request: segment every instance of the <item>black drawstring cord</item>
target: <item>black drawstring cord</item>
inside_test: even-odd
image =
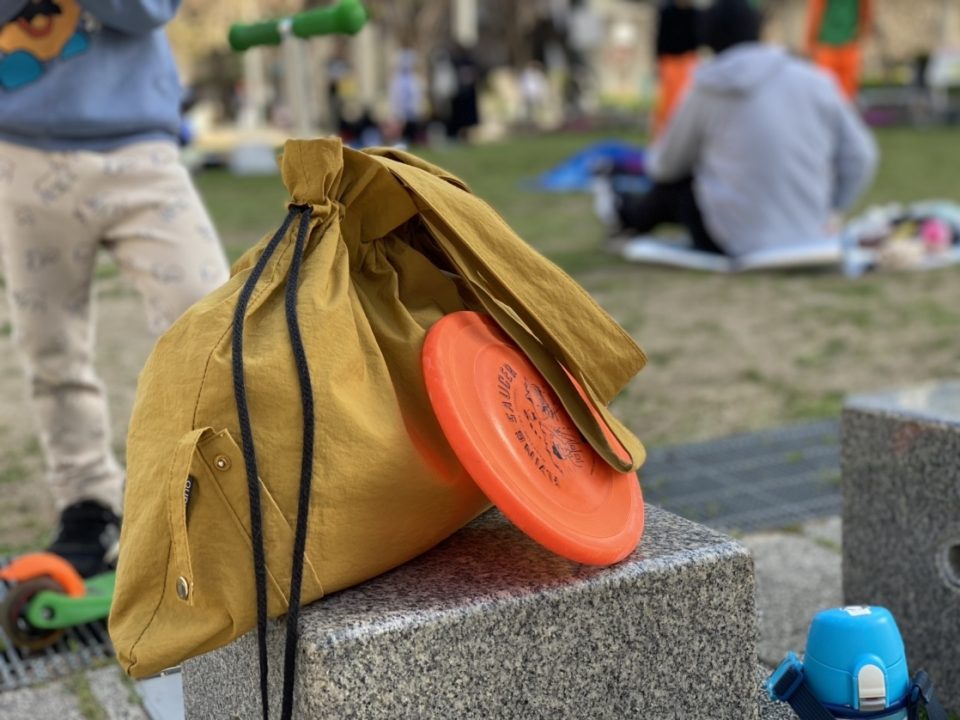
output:
[[[287,719],[291,717],[296,645],[306,528],[308,516],[314,433],[313,402],[309,373],[296,316],[296,300],[297,284],[311,212],[309,206],[291,206],[289,213],[259,258],[239,295],[233,320],[232,357],[234,388],[247,476],[256,596],[258,645],[262,715],[265,720],[269,718],[268,666],[266,635],[267,609],[266,586],[266,568],[259,484],[253,435],[246,395],[243,361],[243,331],[247,307],[253,292],[266,266],[298,213],[302,216],[289,276],[286,297],[286,312],[300,383],[304,417],[304,439],[301,469],[301,481],[291,583],[290,610],[288,617],[285,657],[282,718]]]
[[[309,512],[315,433],[315,424],[312,386],[307,359],[303,344],[297,316],[298,281],[312,209],[307,205],[302,214],[293,257],[287,280],[285,301],[286,317],[300,388],[303,419],[303,434],[298,509],[291,572],[291,580],[286,630],[281,720],[289,720],[292,716],[292,708],[295,678],[296,654],[299,635],[298,627],[306,536]]]
[[[292,207],[283,223],[264,250],[243,287],[238,299],[233,322],[232,351],[234,391],[240,427],[242,444],[247,477],[256,597],[261,700],[263,717],[266,720],[269,716],[267,675],[266,622],[267,618],[266,577],[258,474],[252,430],[247,403],[243,366],[243,332],[246,310],[254,289],[268,262],[291,224],[296,212]]]

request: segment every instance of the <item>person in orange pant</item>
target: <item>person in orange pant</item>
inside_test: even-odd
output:
[[[659,87],[657,102],[654,110],[652,124],[652,137],[657,137],[666,126],[673,112],[690,84],[697,62],[697,50],[700,44],[699,12],[689,0],[665,0],[659,9],[656,43],[656,50]]]
[[[834,75],[848,99],[855,99],[859,85],[862,58],[861,43],[869,33],[872,24],[873,0],[810,0],[807,39],[807,49],[812,61]]]

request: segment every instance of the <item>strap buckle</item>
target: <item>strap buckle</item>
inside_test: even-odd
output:
[[[804,667],[795,653],[789,652],[767,681],[766,688],[771,699],[788,703],[801,720],[834,720],[834,716],[826,708],[820,700],[816,698],[810,688],[805,681]]]
[[[803,666],[796,654],[791,651],[785,657],[767,681],[766,688],[771,699],[782,702],[788,702],[804,681]]]

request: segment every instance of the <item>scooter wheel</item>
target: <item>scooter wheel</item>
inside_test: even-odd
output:
[[[64,592],[59,584],[48,578],[42,577],[29,580],[11,587],[0,606],[0,623],[9,638],[16,647],[25,650],[35,651],[44,649],[53,645],[61,639],[65,631],[61,629],[53,630],[45,630],[34,628],[28,622],[25,615],[26,608],[31,599],[41,591],[50,590],[56,592]]]

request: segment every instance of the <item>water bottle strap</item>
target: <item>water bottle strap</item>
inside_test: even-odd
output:
[[[937,697],[931,681],[927,673],[919,670],[914,677],[910,692],[908,704],[908,720],[919,720],[920,715],[919,710],[921,706],[925,707],[928,720],[948,720],[947,714]]]

